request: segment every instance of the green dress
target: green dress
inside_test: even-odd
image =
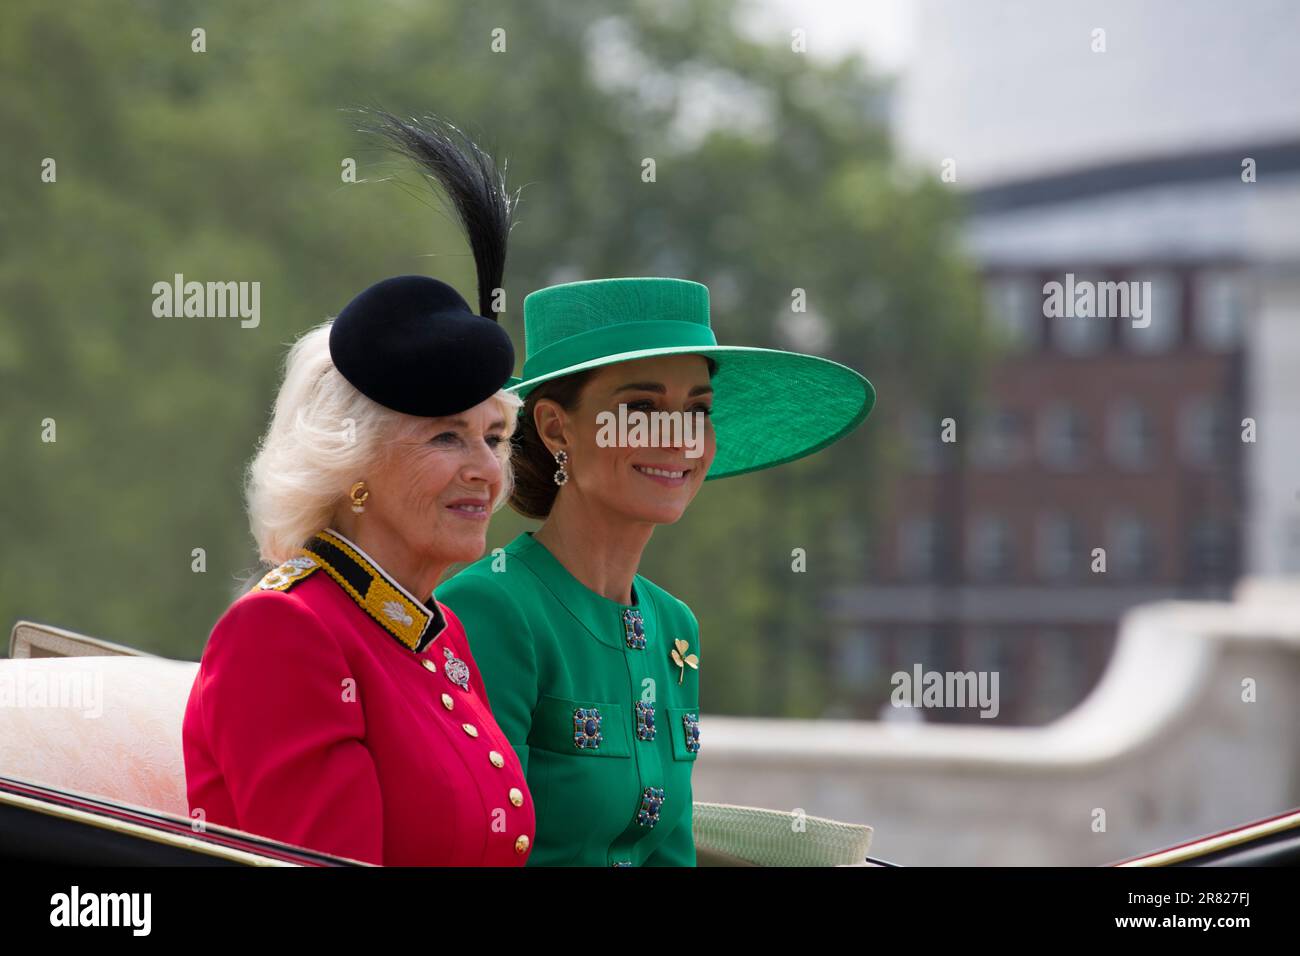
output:
[[[625,866],[694,866],[691,775],[698,749],[698,622],[685,604],[638,574],[634,579],[631,606],[612,601],[584,586],[528,532],[497,553],[486,556],[439,587],[436,596],[462,621],[495,718],[520,757],[534,803],[537,839],[527,865]]]

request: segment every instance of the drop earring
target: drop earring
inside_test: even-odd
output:
[[[357,481],[350,489],[351,508],[354,513],[359,514],[363,513],[365,509],[365,501],[370,497],[370,491],[367,489],[364,481]]]
[[[569,480],[569,475],[565,467],[568,462],[568,457],[567,452],[563,450],[558,450],[554,455],[558,468],[554,475],[554,481],[557,486],[562,486]]]

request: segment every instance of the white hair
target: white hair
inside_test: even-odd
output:
[[[425,420],[388,409],[363,395],[336,370],[329,353],[330,320],[304,334],[291,348],[286,359],[284,377],[274,407],[271,423],[247,469],[245,496],[251,530],[263,562],[275,566],[293,557],[312,535],[329,526],[352,485],[382,460],[388,443]],[[509,460],[512,434],[521,400],[513,394],[500,390],[493,396],[501,406],[506,422],[505,438],[498,447],[504,473],[502,490],[493,504],[494,512],[508,499],[514,482]]]

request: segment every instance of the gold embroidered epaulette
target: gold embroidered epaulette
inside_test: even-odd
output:
[[[296,584],[308,577],[320,568],[320,563],[312,556],[302,555],[290,559],[267,573],[259,582],[257,587],[263,590],[287,591]]]

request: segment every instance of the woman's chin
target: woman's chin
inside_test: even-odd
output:
[[[486,531],[475,534],[461,533],[439,543],[449,562],[460,563],[472,562],[481,557],[486,549]]]
[[[642,508],[638,509],[630,515],[635,521],[659,525],[672,525],[681,519],[686,510],[686,506],[663,506],[652,508]]]

